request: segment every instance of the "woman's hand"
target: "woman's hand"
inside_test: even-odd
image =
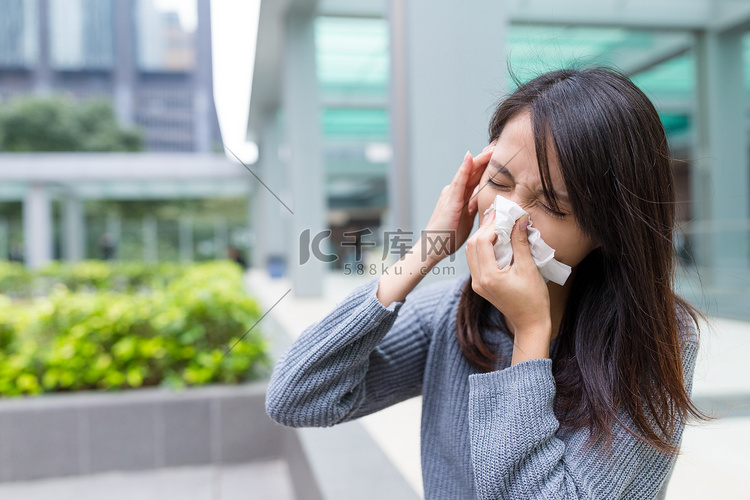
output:
[[[380,277],[378,289],[375,295],[386,308],[394,301],[403,301],[427,273],[445,257],[454,253],[464,242],[471,231],[477,210],[477,200],[472,195],[480,180],[494,149],[494,141],[481,154],[474,158],[467,152],[461,165],[452,182],[443,189],[435,209],[424,233],[414,247],[416,251],[407,252]],[[447,244],[441,244],[447,239]]]
[[[545,281],[538,269],[531,254],[527,230],[528,216],[524,215],[516,221],[510,236],[513,253],[513,259],[510,266],[501,270],[495,258],[493,246],[497,238],[494,223],[494,210],[491,210],[485,217],[479,229],[467,242],[466,255],[471,274],[473,290],[492,304],[503,313],[507,325],[514,337],[514,351],[512,364],[535,357],[547,357],[551,333],[551,320],[549,292]]]
[[[468,237],[474,225],[474,219],[478,209],[476,196],[471,196],[481,179],[494,150],[494,141],[475,158],[467,151],[463,161],[451,183],[443,188],[436,206],[422,236],[434,240],[448,240],[446,245],[439,244],[433,245],[428,242],[421,242],[428,251],[426,258],[430,261],[431,265],[435,265],[461,247]]]

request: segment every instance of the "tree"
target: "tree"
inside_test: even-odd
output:
[[[119,151],[139,151],[143,149],[143,142],[139,130],[120,128],[111,104],[102,98],[78,103],[60,94],[49,98],[28,97],[11,101],[0,106],[0,151],[15,152],[84,151],[112,152]]]

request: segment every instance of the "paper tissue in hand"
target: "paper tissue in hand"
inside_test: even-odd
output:
[[[498,239],[494,246],[495,257],[501,270],[510,265],[513,253],[510,238],[511,231],[517,219],[527,213],[517,204],[501,195],[497,195],[493,204],[486,210],[484,215],[494,208],[495,212],[495,229]],[[571,267],[554,259],[555,250],[544,242],[538,229],[532,227],[530,218],[527,230],[531,254],[542,276],[548,281],[552,281],[563,286],[571,272]]]

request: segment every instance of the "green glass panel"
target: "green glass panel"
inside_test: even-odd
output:
[[[511,70],[521,82],[525,82],[542,73],[570,65],[609,64],[613,62],[607,54],[626,48],[642,47],[650,43],[644,33],[637,32],[631,35],[628,30],[617,28],[585,28],[510,24],[508,32],[507,49]],[[509,88],[515,88],[514,83],[509,79]]]
[[[665,128],[667,135],[675,134],[684,132],[688,130],[690,126],[690,116],[686,114],[672,113],[663,113],[659,113],[660,118]]]
[[[387,141],[389,132],[388,109],[356,108],[358,99],[368,100],[377,99],[387,103],[390,64],[388,23],[383,19],[320,17],[315,21],[316,66],[322,103],[342,101],[354,103],[354,108],[325,108],[320,112],[325,141]]]
[[[352,94],[363,93],[369,95],[375,92],[387,93],[389,70],[389,35],[387,21],[380,19],[366,19],[321,17],[316,19],[315,28],[317,73],[323,96],[327,91],[338,92],[347,91]]]
[[[509,25],[507,52],[511,69],[518,78],[523,83],[542,73],[565,67],[582,67],[599,64],[610,66],[627,71],[628,64],[636,64],[644,52],[655,50],[683,35],[619,28],[606,28],[528,25]],[[662,102],[669,102],[672,107],[684,104],[685,111],[659,112],[668,135],[685,132],[690,127],[689,110],[695,83],[695,68],[693,55],[691,51],[666,61],[631,77],[632,81],[644,91],[658,109]],[[750,50],[750,37],[745,37],[746,50]],[[508,86],[511,91],[516,87],[509,78]]]
[[[359,138],[373,140],[387,140],[389,128],[388,112],[384,109],[329,108],[322,111],[322,119],[324,135],[327,138]]]
[[[650,98],[661,96],[675,96],[680,95],[689,98],[694,89],[695,81],[695,61],[692,52],[690,52],[671,59],[632,77],[633,82],[648,94]]]

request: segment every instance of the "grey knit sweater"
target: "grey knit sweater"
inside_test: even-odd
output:
[[[550,358],[530,359],[511,366],[513,343],[502,331],[489,332],[490,340],[508,360],[492,373],[478,373],[463,356],[455,336],[457,306],[468,274],[457,279],[419,286],[403,300],[384,307],[376,297],[379,275],[357,287],[322,320],[308,327],[276,364],[267,390],[266,411],[275,421],[291,427],[329,426],[363,416],[415,396],[422,395],[421,456],[425,499],[515,499],[538,498],[571,499],[653,499],[666,482],[675,460],[652,449],[615,424],[612,459],[605,460],[602,447],[582,452],[587,430],[564,434],[552,410],[555,387]],[[683,329],[683,364],[686,386],[690,394],[698,343],[697,331]],[[681,442],[683,427],[679,425],[673,442]],[[552,355],[558,338],[549,345]],[[632,422],[623,410],[624,422]]]

